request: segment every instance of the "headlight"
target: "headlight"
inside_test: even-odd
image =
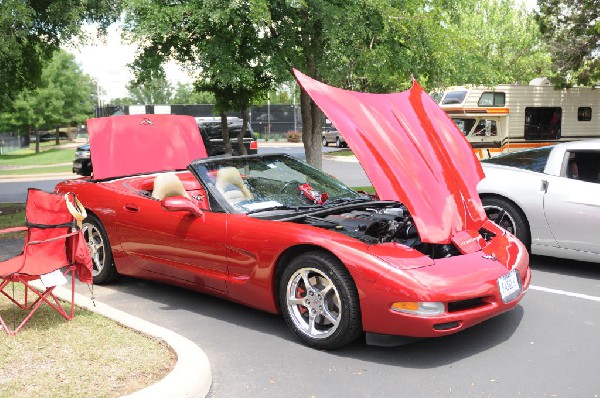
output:
[[[90,158],[90,152],[88,151],[78,151],[75,153],[75,157],[78,158],[83,158],[87,159]]]
[[[391,305],[391,309],[394,311],[417,315],[430,316],[441,315],[445,313],[445,307],[443,303],[439,302],[396,302]]]

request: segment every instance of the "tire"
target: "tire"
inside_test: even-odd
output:
[[[322,139],[322,146],[327,147],[329,143],[328,142],[326,138],[324,136]]]
[[[105,230],[101,222],[94,215],[89,215],[83,222],[82,229],[93,263],[92,275],[94,284],[106,284],[114,280],[118,275],[114,264],[111,247]]]
[[[514,204],[504,199],[492,197],[482,199],[483,206],[489,219],[516,236],[529,250],[531,241],[530,232],[526,217],[522,211]]]
[[[336,137],[336,147],[340,148],[344,145],[341,142],[340,138],[338,137]]]
[[[353,280],[343,265],[335,256],[324,252],[315,251],[303,254],[293,259],[284,270],[279,281],[279,293],[280,307],[288,325],[300,340],[310,347],[329,350],[339,348],[352,342],[362,335],[362,324],[358,294]]]

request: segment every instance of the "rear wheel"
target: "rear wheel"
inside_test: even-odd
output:
[[[514,235],[529,249],[530,245],[530,231],[524,214],[517,206],[506,200],[499,198],[483,198],[482,201],[487,217],[491,220]]]
[[[341,148],[343,145],[339,137],[336,137],[336,147]]]
[[[279,282],[279,291],[280,305],[285,319],[292,331],[308,346],[321,349],[335,349],[343,346],[357,339],[362,333],[362,325],[358,295],[354,282],[346,269],[336,257],[328,253],[320,252],[308,252],[297,257],[285,268]]]
[[[322,139],[322,146],[326,147],[328,146],[328,142],[326,138],[324,136]]]
[[[94,284],[105,284],[110,282],[116,278],[117,272],[114,265],[112,253],[109,241],[105,230],[99,219],[93,215],[89,215],[84,221],[82,227],[82,231],[85,239],[92,259],[93,265],[92,275]]]

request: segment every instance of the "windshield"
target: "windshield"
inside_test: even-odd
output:
[[[549,146],[550,147],[545,147],[531,150],[527,150],[519,152],[510,153],[488,159],[482,160],[482,163],[489,163],[513,167],[541,173],[544,171],[548,157],[553,147]]]
[[[249,214],[272,210],[293,210],[319,208],[334,203],[345,203],[353,200],[370,198],[366,195],[359,194],[332,177],[306,164],[286,155],[269,155],[263,156],[233,157],[196,161],[191,166],[210,189],[221,197],[237,212]]]

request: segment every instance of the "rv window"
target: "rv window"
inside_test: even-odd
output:
[[[478,106],[485,107],[501,107],[505,106],[505,92],[483,92],[478,102]]]
[[[456,118],[452,118],[452,119],[457,126],[465,136],[469,134],[475,124],[475,119]]]
[[[578,110],[578,121],[591,121],[592,113],[592,108],[590,107],[579,107]]]
[[[561,138],[561,129],[562,109],[559,107],[525,107],[525,115],[524,136],[526,140],[556,140]]]
[[[453,104],[461,104],[464,100],[467,94],[467,91],[450,91],[452,92],[447,92],[443,100],[442,101],[442,105]]]

